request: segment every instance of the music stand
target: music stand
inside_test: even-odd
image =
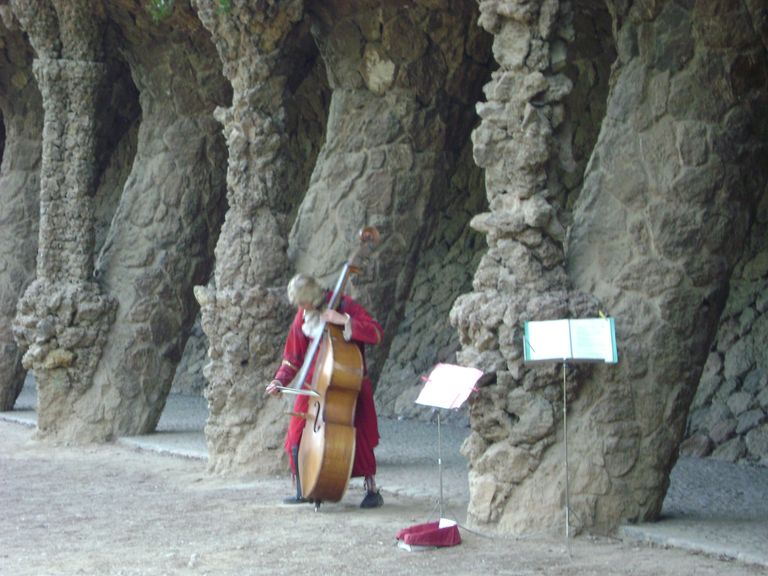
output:
[[[415,403],[435,408],[437,412],[439,488],[439,498],[438,502],[440,517],[437,522],[430,522],[409,527],[398,532],[397,539],[400,546],[409,550],[457,545],[461,542],[457,522],[444,519],[443,508],[443,478],[441,416],[440,409],[459,409],[475,388],[475,383],[483,374],[481,370],[460,366],[440,363],[435,366],[428,377],[424,378],[425,384]]]
[[[430,406],[437,409],[438,446],[438,464],[440,484],[439,508],[441,520],[443,516],[443,485],[441,419],[440,409],[459,409],[474,389],[475,383],[484,373],[478,369],[443,363],[439,363],[433,369],[430,374],[425,380],[425,384],[415,403]]]
[[[618,363],[614,318],[605,317],[601,312],[600,318],[565,319],[534,321],[526,321],[524,327],[524,359],[526,363],[562,362],[563,439],[565,472],[565,543],[570,556],[570,502],[567,415],[567,364],[589,362]]]

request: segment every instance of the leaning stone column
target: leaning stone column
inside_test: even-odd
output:
[[[37,277],[19,303],[14,329],[19,346],[25,350],[23,365],[34,372],[38,389],[38,431],[40,436],[56,440],[90,441],[94,437],[89,429],[95,414],[83,413],[78,401],[89,387],[93,373],[101,353],[114,310],[114,303],[91,279],[93,271],[93,215],[91,199],[95,184],[95,103],[105,65],[85,57],[96,58],[94,37],[100,33],[93,6],[88,2],[67,3],[58,14],[53,5],[41,1],[27,2],[13,2],[14,11],[27,31],[38,54],[33,67],[43,100],[44,118],[40,200],[40,226]],[[78,26],[79,35],[66,27]]]
[[[17,301],[34,277],[39,219],[39,178],[42,132],[42,106],[39,92],[33,78],[32,67],[32,50],[12,16],[8,7],[0,7],[4,20],[0,24],[0,108],[5,135],[0,172],[0,204],[2,208],[0,219],[0,331],[0,411],[12,409],[24,383],[25,372],[21,364],[22,355],[18,349],[11,327],[16,311]]]
[[[314,274],[332,286],[345,259],[356,246],[356,231],[365,224],[378,227],[383,238],[372,259],[363,263],[361,276],[354,279],[354,295],[366,304],[385,328],[384,342],[366,351],[368,365],[375,381],[404,310],[425,233],[430,227],[429,205],[448,190],[460,147],[468,138],[475,117],[470,111],[485,71],[480,60],[472,59],[481,52],[482,41],[467,22],[476,16],[472,4],[452,2],[415,2],[413,9],[400,5],[367,6],[354,4],[337,8],[332,14],[319,10],[312,29],[325,63],[332,94],[325,141],[291,233],[289,253],[298,270]]]
[[[102,430],[105,437],[153,432],[162,414],[172,381],[197,312],[192,287],[207,280],[212,268],[213,250],[224,213],[224,171],[226,152],[219,125],[211,115],[215,104],[228,101],[228,90],[213,46],[190,8],[178,7],[170,26],[187,18],[189,37],[202,41],[171,39],[143,14],[128,17],[115,7],[112,16],[124,26],[136,26],[123,31],[132,41],[123,51],[140,94],[141,120],[135,157],[96,267],[99,280],[118,301],[118,308],[104,353],[95,373],[93,385],[82,404],[102,405]]]
[[[574,508],[585,525],[608,530],[620,522],[655,519],[660,512],[683,435],[689,406],[716,332],[734,266],[745,249],[758,207],[768,192],[768,131],[763,112],[768,104],[768,53],[766,49],[764,17],[755,3],[698,2],[691,5],[669,2],[653,4],[639,3],[613,14],[619,53],[602,130],[585,177],[585,184],[576,209],[568,250],[568,267],[573,284],[598,296],[616,319],[621,358],[615,369],[603,370],[588,379],[574,408],[576,425],[572,429]],[[745,346],[744,366],[754,362],[754,356]],[[531,483],[542,484],[543,474],[537,474]]]
[[[296,197],[286,121],[287,69],[281,65],[291,30],[302,17],[303,1],[275,3],[269,10],[234,3],[223,12],[213,0],[194,0],[193,4],[218,49],[225,75],[233,87],[232,107],[216,109],[215,116],[223,126],[229,152],[227,180],[228,211],[215,251],[216,260],[213,284],[197,288],[195,294],[201,306],[202,326],[209,340],[209,362],[204,369],[209,413],[206,429],[210,468],[215,471],[244,470],[276,471],[281,464],[282,431],[287,423],[282,402],[267,402],[263,389],[274,374],[291,314],[284,292],[291,269],[285,256],[285,198]]]

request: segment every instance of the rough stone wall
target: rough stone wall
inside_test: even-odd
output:
[[[99,175],[94,201],[94,253],[98,255],[103,249],[126,183],[133,169],[136,153],[139,127],[142,119],[138,90],[132,80],[129,66],[120,55],[123,51],[119,46],[120,39],[114,28],[108,28],[106,35],[107,76],[105,80],[106,86],[98,106],[100,111],[97,132],[100,145],[95,159],[97,164]]]
[[[455,356],[460,347],[457,333],[449,325],[448,318],[450,309],[458,295],[470,291],[473,274],[486,247],[483,236],[470,228],[467,224],[473,215],[487,210],[483,172],[473,163],[471,155],[471,142],[467,142],[456,171],[451,178],[450,191],[431,207],[432,223],[418,261],[411,292],[380,377],[376,392],[377,411],[380,415],[401,418],[418,418],[432,420],[435,416],[433,410],[413,403],[423,387],[421,376],[427,375],[437,362],[456,362]],[[447,412],[441,415],[446,420],[467,421],[466,404],[461,410]]]
[[[707,456],[733,462],[747,462],[768,465],[768,349],[765,345],[768,340],[768,194],[764,194],[757,210],[748,245],[731,278],[729,295],[721,317],[716,339],[710,350],[689,414],[686,439],[681,446],[681,454],[700,457]]]
[[[201,326],[201,321],[199,314],[192,328],[180,362],[177,367],[173,380],[170,392],[174,394],[193,396],[203,396],[207,381],[203,375],[203,369],[208,361],[208,340]]]
[[[0,205],[2,209],[0,213],[0,410],[10,410],[22,388],[25,374],[21,364],[21,354],[14,339],[11,326],[16,310],[17,301],[34,277],[39,215],[39,178],[42,131],[42,103],[32,72],[33,54],[8,6],[0,6],[0,15],[0,142]]]
[[[571,82],[572,88],[563,98],[561,107],[556,107],[558,128],[554,136],[557,140],[557,157],[550,162],[550,190],[557,193],[556,203],[564,208],[561,214],[566,224],[571,224],[571,211],[583,184],[584,174],[605,115],[608,87],[611,70],[616,58],[616,50],[613,39],[611,17],[603,3],[586,0],[573,1],[570,9],[560,11],[558,18],[559,35],[551,40],[550,65],[553,72],[561,74]]]

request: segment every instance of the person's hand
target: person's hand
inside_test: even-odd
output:
[[[329,323],[342,326],[346,324],[348,316],[337,311],[332,309],[326,309],[322,314],[322,320]]]
[[[273,380],[267,385],[266,389],[266,393],[271,395],[276,396],[280,395],[281,391],[277,387],[282,385],[279,381]]]

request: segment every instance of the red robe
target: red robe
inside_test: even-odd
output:
[[[373,390],[365,365],[364,344],[378,344],[382,339],[383,331],[379,323],[373,319],[364,307],[349,297],[343,296],[337,311],[350,315],[351,340],[357,343],[363,354],[364,376],[356,407],[354,423],[356,430],[356,443],[352,477],[364,477],[376,475],[376,464],[374,449],[379,443],[378,425],[373,396]],[[286,386],[291,382],[301,367],[311,341],[302,331],[304,316],[303,310],[299,309],[291,325],[286,341],[281,365],[274,378]],[[289,456],[292,474],[297,472],[293,459],[292,446],[298,446],[306,421],[292,415],[289,424],[284,445]],[[297,413],[307,413],[309,399],[307,396],[296,396],[293,411]],[[312,381],[314,366],[313,361],[303,387],[308,388]]]

